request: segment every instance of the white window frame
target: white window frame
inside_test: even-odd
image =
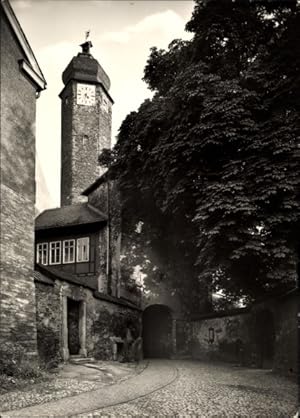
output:
[[[42,242],[44,243],[37,243],[36,250],[36,262],[39,264],[43,265],[47,265],[48,263],[48,243],[46,242]],[[44,249],[46,250],[46,254],[45,256],[46,260],[44,260]],[[41,251],[41,255],[40,253]]]
[[[90,246],[90,237],[83,237],[77,239],[76,252],[76,259],[77,263],[87,262],[91,261],[89,260]],[[86,257],[83,257],[84,254],[83,249],[85,245],[87,248],[86,253]]]
[[[68,240],[64,240],[63,243],[63,264],[68,264],[75,263],[75,249],[76,251],[75,239],[70,239]],[[73,248],[73,256],[71,261],[70,253],[71,255],[70,251],[71,245]],[[68,250],[68,257],[66,257],[67,252]],[[65,259],[69,258],[68,259],[68,260]]]
[[[61,264],[61,241],[54,241],[49,243],[49,265],[56,265]],[[56,247],[58,243],[59,249],[59,260],[57,261],[58,260],[53,261],[52,258],[52,249],[54,245],[56,255]]]

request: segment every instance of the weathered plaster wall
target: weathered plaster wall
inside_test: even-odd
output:
[[[122,296],[120,288],[121,284],[120,256],[121,252],[121,211],[119,195],[117,184],[112,181],[101,183],[88,197],[88,200],[90,204],[109,216],[108,227],[103,230],[100,235],[99,245],[102,247],[102,263],[107,264],[107,240],[109,234],[109,255],[110,259],[109,261],[110,271],[106,270],[106,274],[105,276],[99,272],[99,291],[107,292],[115,296]],[[108,207],[108,198],[110,203]],[[104,247],[105,243],[105,251],[103,251]]]
[[[249,345],[249,335],[247,323],[249,320],[249,314],[241,314],[239,315],[235,315],[213,318],[208,318],[194,322],[192,327],[193,339],[191,348],[193,357],[203,360],[220,360],[240,363],[245,361],[245,354],[243,350]]]
[[[234,315],[218,314],[200,318],[192,323],[192,335],[191,352],[194,358],[205,360],[215,360],[228,361],[256,367],[271,368],[286,374],[298,372],[298,341],[297,316],[299,309],[299,293],[295,291],[284,296],[266,301],[253,306],[249,310],[238,312]]]
[[[175,325],[176,333],[175,332],[176,340],[176,356],[180,358],[182,356],[191,356],[192,334],[192,325],[190,321],[185,320],[181,319],[177,319],[174,325]]]
[[[36,354],[35,296],[33,278],[34,252],[35,180],[35,128],[36,88],[20,71],[18,61],[25,58],[3,13],[1,13],[1,135],[0,152],[1,156],[0,167],[1,188],[0,217],[0,311],[0,340],[17,340],[25,347],[28,354]]]
[[[107,262],[107,236],[108,230],[106,225],[99,232],[97,236],[96,249],[96,270],[98,289],[99,292],[108,293],[108,285]]]

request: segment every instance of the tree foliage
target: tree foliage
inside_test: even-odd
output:
[[[299,128],[300,10],[296,2],[267,2],[219,0],[215,1],[196,0],[193,15],[185,28],[194,34],[191,41],[174,40],[167,50],[152,48],[144,73],[144,79],[154,94],[153,99],[144,101],[137,112],[130,113],[121,125],[117,143],[111,155],[111,171],[118,179],[122,195],[122,203],[129,231],[140,220],[144,226],[140,246],[147,244],[176,286],[189,294],[211,284],[213,290],[223,289],[228,298],[253,300],[275,289],[285,289],[295,284],[297,256],[296,252],[299,229]]]

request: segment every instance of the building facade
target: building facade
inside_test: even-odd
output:
[[[120,214],[115,204],[110,210],[112,186],[105,181],[96,199],[89,199],[86,193],[81,194],[101,176],[102,169],[98,163],[98,156],[104,148],[111,148],[111,108],[113,101],[109,94],[110,80],[101,66],[91,53],[92,42],[87,41],[81,45],[82,51],[70,61],[62,76],[65,87],[59,95],[61,99],[62,149],[61,176],[61,207],[44,211],[36,218],[35,229],[36,245],[35,249],[36,265],[35,279],[36,287],[38,347],[41,358],[47,361],[57,358],[67,360],[73,355],[90,356],[104,359],[117,357],[119,341],[119,351],[128,326],[136,338],[141,334],[141,295],[139,291],[123,293],[120,283]]]
[[[1,1],[0,11],[1,27],[1,141],[0,152],[1,156],[0,173],[1,200],[0,207],[0,326],[0,344],[4,341],[18,341],[24,346],[28,354],[35,356],[37,353],[36,336],[34,276],[34,251],[35,185],[35,131],[36,101],[41,91],[45,89],[46,82],[24,33],[8,1]]]

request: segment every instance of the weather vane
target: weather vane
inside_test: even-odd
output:
[[[90,30],[86,30],[88,31],[85,31],[85,42],[80,45],[82,48],[82,53],[86,54],[90,54],[90,48],[93,46],[91,41],[90,40]]]
[[[90,37],[90,30],[87,30],[85,33],[85,41],[91,40],[89,39]]]

